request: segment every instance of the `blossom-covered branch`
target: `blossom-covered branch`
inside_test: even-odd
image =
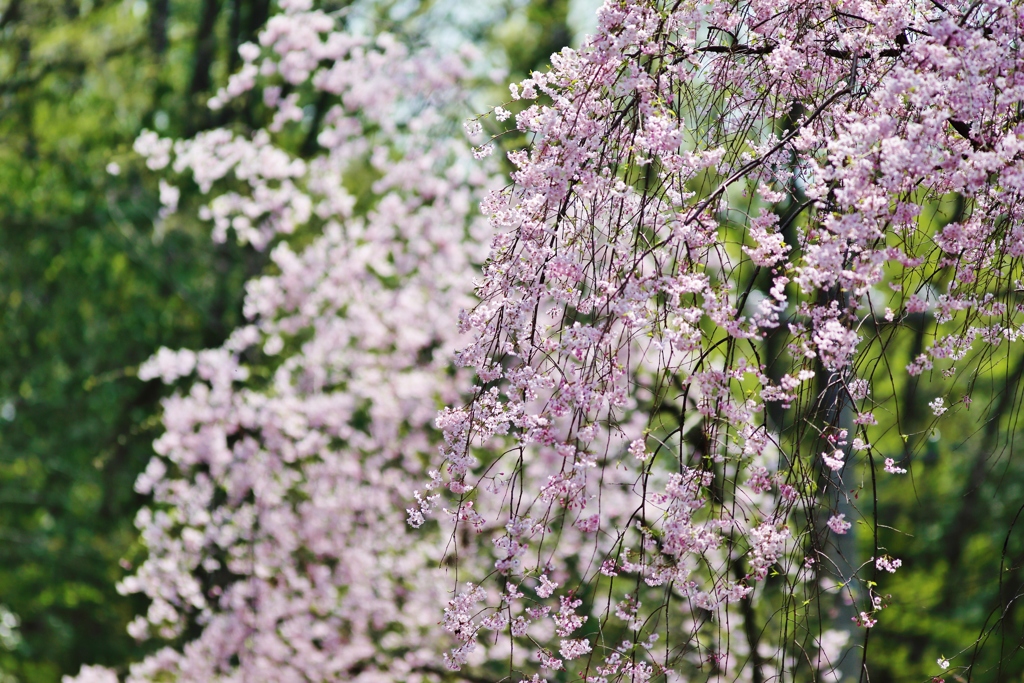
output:
[[[441,414],[447,445],[440,461],[454,506],[502,507],[493,576],[478,575],[472,588],[493,607],[462,628],[450,663],[458,668],[493,614],[520,625],[516,640],[550,676],[562,669],[591,681],[685,680],[699,671],[757,682],[819,669],[860,676],[863,658],[841,648],[864,640],[887,604],[884,576],[902,565],[878,545],[878,518],[855,504],[867,475],[873,500],[876,476],[903,475],[909,468],[871,445],[898,425],[901,408],[891,381],[940,368],[953,378],[957,361],[978,368],[1020,339],[1024,131],[1020,117],[1020,7],[1005,2],[832,2],[607,0],[596,33],[581,49],[553,55],[551,69],[512,86],[517,130],[533,140],[527,149],[510,152],[513,183],[483,204],[496,233],[478,294],[482,301],[461,323],[475,338],[458,356],[479,377],[476,398]],[[926,349],[894,368],[904,329],[924,314],[935,324]],[[875,544],[872,561],[858,560],[852,538],[857,521]],[[941,396],[931,403],[936,419],[947,410]]]

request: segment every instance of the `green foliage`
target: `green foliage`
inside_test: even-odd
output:
[[[261,269],[264,258],[233,245],[212,246],[207,227],[188,219],[157,220],[156,183],[129,151],[133,140],[144,125],[164,125],[177,135],[202,122],[191,93],[199,2],[171,2],[166,27],[170,37],[166,52],[152,50],[150,18],[145,2],[11,0],[0,12],[0,239],[0,600],[20,618],[20,643],[0,643],[0,670],[24,682],[52,683],[84,662],[118,665],[139,657],[139,648],[125,633],[125,624],[145,605],[117,594],[113,586],[125,574],[118,561],[137,555],[133,517],[142,499],[133,492],[133,480],[149,458],[162,389],[157,382],[140,383],[134,369],[161,345],[203,347],[218,344],[240,321],[240,296],[245,279]],[[228,48],[228,2],[213,31],[220,43],[213,69],[225,72]],[[184,188],[183,204],[198,202],[194,188]],[[117,176],[104,170],[112,160],[124,167]]]
[[[1022,390],[1021,360],[1002,353],[973,380],[970,359],[958,364],[957,393],[945,400],[954,407],[937,422],[926,404],[948,386],[926,376],[899,389],[911,392],[922,409],[902,423],[902,434],[890,434],[875,445],[879,456],[903,458],[908,475],[887,475],[878,464],[878,516],[884,526],[874,531],[892,556],[903,558],[903,566],[893,575],[879,573],[880,592],[894,596],[871,636],[872,681],[920,680],[937,672],[936,660],[941,656],[950,659],[953,667],[972,665],[975,680],[1005,680],[1024,671],[1024,658],[1018,648],[1024,628],[1024,617],[1014,598],[1024,584],[1024,532],[1019,515],[1024,497],[1024,470],[1013,452]],[[909,354],[894,357],[894,365],[910,361]],[[970,405],[964,405],[962,395],[970,396]],[[874,530],[862,530],[865,540]]]

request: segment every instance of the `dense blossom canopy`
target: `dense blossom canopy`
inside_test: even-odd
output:
[[[133,667],[128,680],[255,681],[415,680],[442,668],[436,606],[444,603],[443,539],[408,528],[405,515],[440,439],[433,427],[438,407],[457,399],[469,376],[451,371],[450,350],[459,345],[457,312],[471,304],[473,266],[483,261],[490,234],[476,207],[495,174],[490,165],[474,160],[462,130],[473,53],[445,56],[423,49],[413,51],[391,35],[363,36],[340,29],[335,18],[290,1],[260,35],[260,44],[241,47],[244,65],[212,104],[219,107],[248,94],[260,81],[262,102],[275,113],[269,127],[250,136],[219,128],[177,143],[147,132],[135,144],[151,169],[187,174],[212,197],[201,213],[214,223],[214,239],[225,240],[230,233],[262,249],[282,233],[313,235],[300,250],[282,243],[272,251],[273,273],[248,283],[244,311],[252,324],[236,330],[222,348],[197,352],[162,349],[138,372],[141,379],[169,382],[195,375],[188,392],[167,399],[155,456],[135,487],[155,500],[136,520],[150,556],[121,587],[150,597],[150,609],[129,627],[133,636],[172,639],[201,630],[180,652],[168,647]],[[324,112],[316,156],[303,160],[278,143],[303,121],[303,100],[320,94],[337,103]],[[375,178],[370,192],[353,189],[348,176]],[[174,210],[175,186],[161,180],[161,198]]]
[[[939,369],[952,378],[957,362],[982,364],[1020,337],[1024,168],[1019,6],[1006,2],[609,2],[600,10],[598,32],[581,50],[552,55],[552,68],[511,87],[518,129],[533,137],[529,149],[512,151],[513,184],[483,204],[497,233],[475,307],[461,322],[476,338],[458,357],[480,377],[475,400],[441,415],[447,443],[443,463],[452,500],[465,507],[493,497],[504,509],[496,570],[506,578],[486,595],[493,612],[464,609],[451,664],[458,667],[499,614],[499,625],[525,618],[523,643],[549,673],[565,668],[596,682],[684,676],[698,669],[758,681],[813,668],[832,670],[844,641],[863,642],[888,603],[884,576],[902,565],[877,544],[878,519],[855,508],[864,465],[871,482],[908,471],[871,442],[897,427],[901,405],[885,391],[885,380]],[[906,367],[893,367],[886,352],[898,333],[925,314],[933,321],[929,342]],[[873,555],[856,560],[851,528],[861,518],[874,533]],[[971,400],[950,388],[929,405],[936,417]],[[839,670],[859,674],[862,652],[848,652]]]
[[[158,455],[137,485],[157,502],[138,519],[151,558],[123,586],[153,599],[133,632],[177,638],[193,622],[202,629],[180,652],[168,648],[133,668],[130,680],[228,681],[491,680],[682,681],[694,676],[755,681],[860,675],[869,630],[885,617],[887,577],[903,565],[878,542],[878,518],[857,499],[881,477],[904,477],[913,463],[872,445],[899,426],[901,406],[892,378],[940,370],[946,379],[971,374],[1020,338],[1024,126],[1018,52],[1024,18],[1011,2],[606,0],[593,38],[551,57],[551,68],[511,86],[511,101],[467,125],[474,151],[450,127],[467,74],[464,60],[414,52],[386,35],[371,40],[336,30],[333,18],[293,0],[242,53],[245,65],[212,104],[220,107],[269,78],[261,97],[277,113],[268,129],[246,138],[221,129],[178,144],[146,133],[136,146],[157,171],[172,162],[204,188],[221,187],[204,211],[222,240],[230,230],[261,248],[283,232],[323,227],[306,248],[275,248],[275,273],[250,283],[245,326],[221,350],[159,352],[139,374],[170,381],[196,372],[190,392],[168,400]],[[275,135],[304,119],[298,85],[337,97],[317,141],[325,152],[305,162],[275,145]],[[513,183],[496,190],[489,152],[502,144],[501,123],[512,118],[529,145],[509,150]],[[887,349],[928,320],[927,343],[899,366]],[[347,188],[347,173],[360,165],[377,176],[368,210]],[[971,403],[951,385],[928,405],[935,418]],[[485,262],[475,305],[468,295],[474,265]],[[78,679],[100,681],[108,674],[91,668]],[[870,554],[852,544],[856,524]],[[484,123],[496,137],[481,146]]]

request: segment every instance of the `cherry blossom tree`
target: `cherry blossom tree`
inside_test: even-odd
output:
[[[865,679],[871,629],[886,616],[887,577],[903,565],[879,540],[885,521],[874,514],[880,478],[906,476],[913,465],[896,442],[908,439],[900,421],[920,399],[897,392],[907,377],[936,376],[931,422],[970,405],[973,379],[1004,362],[1021,335],[1021,171],[1020,7],[1006,2],[673,2],[608,0],[600,10],[598,31],[580,50],[552,55],[552,68],[511,87],[516,130],[530,136],[529,148],[510,151],[513,183],[483,203],[497,233],[480,287],[481,303],[461,320],[474,339],[457,357],[479,377],[473,401],[447,409],[439,420],[447,440],[441,462],[451,508],[501,506],[495,568],[474,578],[448,608],[455,613],[453,669],[468,661],[474,646],[511,624],[543,675],[597,681],[687,680],[694,675],[732,680]],[[971,657],[964,653],[959,672],[970,674]],[[922,347],[906,358],[908,336]],[[942,657],[933,674],[957,663]]]
[[[166,174],[159,187],[165,217],[178,208],[177,182],[193,181],[210,197],[199,213],[212,223],[215,241],[234,237],[261,250],[273,244],[271,273],[248,283],[244,310],[251,324],[236,330],[222,348],[199,351],[162,349],[138,371],[141,380],[190,381],[164,404],[163,434],[154,445],[156,455],[135,486],[154,500],[136,519],[149,556],[120,587],[150,598],[149,610],[129,626],[132,636],[178,642],[131,666],[129,681],[322,681],[437,680],[445,641],[435,608],[446,601],[445,539],[438,528],[417,530],[406,525],[407,508],[430,503],[416,492],[441,439],[433,424],[439,407],[458,399],[471,377],[453,369],[449,353],[460,344],[457,313],[470,305],[474,264],[483,263],[491,232],[476,207],[498,176],[492,161],[476,159],[463,131],[479,54],[468,48],[454,54],[414,46],[390,34],[365,35],[301,0],[284,0],[255,43],[241,46],[242,68],[209,103],[215,109],[258,95],[270,123],[253,133],[218,128],[178,142],[145,131],[134,145],[151,169]],[[317,153],[305,157],[295,151],[310,128],[310,107],[315,107]],[[79,673],[78,681],[117,680],[114,672],[90,666]]]
[[[877,506],[889,483],[914,477],[906,415],[926,413],[930,427],[970,408],[975,379],[1005,364],[1020,336],[1024,90],[1016,80],[1022,16],[1008,2],[607,0],[585,45],[553,55],[550,69],[511,86],[511,100],[472,120],[461,135],[473,56],[447,57],[388,36],[362,36],[300,0],[286,0],[211,107],[259,92],[272,122],[250,135],[219,129],[177,143],[145,133],[136,145],[152,169],[188,174],[212,197],[203,210],[218,240],[233,234],[261,249],[275,242],[272,273],[249,283],[244,326],[220,350],[158,352],[139,376],[193,382],[167,401],[157,455],[136,486],[155,501],[137,520],[150,557],[122,586],[152,599],[132,633],[182,641],[132,667],[128,681],[630,680],[866,680],[873,627],[886,619],[890,577],[905,568],[887,548]],[[978,640],[934,667],[969,676]],[[319,153],[308,159],[288,151],[317,118]],[[505,188],[493,152],[500,148],[515,168]],[[89,667],[76,680],[107,683],[114,673]],[[166,179],[160,192],[169,212],[178,198]],[[928,380],[908,396],[907,377]]]

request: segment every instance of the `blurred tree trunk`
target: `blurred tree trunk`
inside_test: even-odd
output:
[[[150,21],[149,30],[152,50],[155,55],[162,57],[166,51],[168,44],[167,27],[170,11],[170,0],[151,0],[150,9]]]
[[[217,19],[221,8],[221,0],[202,0],[201,9],[196,34],[191,82],[189,90],[189,99],[191,108],[189,136],[206,127],[210,118],[206,105],[201,96],[211,90],[212,82],[212,64],[216,54],[217,43],[215,31]]]

